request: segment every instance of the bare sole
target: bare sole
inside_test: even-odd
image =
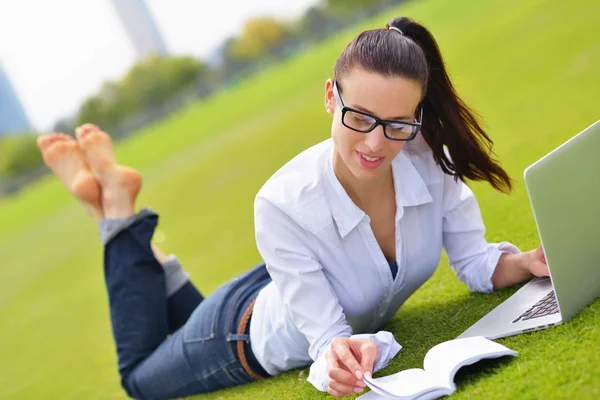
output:
[[[118,165],[115,158],[112,141],[109,135],[92,124],[86,124],[76,129],[77,143],[89,165],[92,172],[102,187],[102,206],[106,218],[125,218],[135,213],[135,201],[142,185],[142,177],[139,172],[129,167]]]
[[[93,175],[76,141],[71,137],[65,134],[59,133],[40,135],[37,140],[37,145],[41,152],[45,163],[55,174],[61,181],[73,196],[78,199],[90,214],[95,218],[102,218],[101,195],[101,189],[99,183]]]

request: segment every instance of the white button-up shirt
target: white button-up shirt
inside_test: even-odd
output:
[[[374,370],[382,369],[401,348],[390,332],[378,332],[400,307],[436,270],[443,247],[459,279],[467,284],[471,291],[492,292],[491,276],[502,252],[518,253],[519,249],[508,243],[488,244],[484,238],[485,229],[477,202],[471,190],[463,183],[444,173],[434,161],[431,150],[420,135],[413,141],[408,143],[391,164],[396,192],[396,259],[398,271],[395,279],[370,226],[370,219],[350,198],[333,172],[333,141],[329,139],[306,150],[287,163],[267,181],[255,198],[255,230],[258,249],[273,280],[258,295],[250,327],[251,347],[258,361],[270,375],[313,363],[308,380],[320,390],[326,391],[328,381],[324,356],[334,338],[368,334],[378,345],[380,353]]]

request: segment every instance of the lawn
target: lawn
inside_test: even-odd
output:
[[[287,160],[305,148],[329,136],[329,118],[323,107],[324,81],[331,73],[335,59],[349,40],[362,29],[383,26],[392,16],[409,15],[425,23],[437,37],[458,90],[468,103],[481,114],[503,165],[516,181],[515,193],[506,197],[487,186],[473,183],[486,224],[488,241],[510,240],[524,250],[538,246],[538,237],[521,175],[525,167],[599,118],[597,94],[600,87],[600,39],[597,26],[600,4],[596,1],[509,0],[500,2],[426,0],[414,1],[345,32],[289,60],[186,109],[171,118],[142,131],[117,145],[118,161],[142,170],[145,182],[138,206],[150,205],[162,215],[156,239],[166,251],[176,253],[205,295],[260,260],[253,238],[253,197],[263,182]],[[95,225],[56,180],[51,177],[0,203],[0,249],[4,259],[0,271],[0,399],[125,399],[119,384],[102,274],[102,251]],[[517,359],[487,364],[459,373],[457,398],[600,399],[600,301],[594,302],[564,326],[503,339],[499,342],[519,352]],[[472,294],[455,278],[444,257],[435,275],[397,313],[386,326],[404,347],[383,373],[387,374],[411,367],[420,367],[427,348],[456,336],[516,290],[512,287],[489,295]],[[193,399],[326,399],[306,381],[306,371],[296,370],[262,382],[200,396]]]

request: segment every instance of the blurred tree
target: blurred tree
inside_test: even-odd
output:
[[[31,170],[43,164],[43,160],[41,154],[36,144],[37,136],[30,133],[14,136],[7,136],[0,138],[0,175],[9,178],[14,177]]]
[[[334,14],[346,17],[351,16],[365,16],[383,10],[393,4],[402,2],[405,0],[329,0],[323,0],[326,9],[331,10]]]
[[[241,36],[236,39],[230,44],[231,58],[252,61],[260,61],[265,55],[273,55],[278,56],[283,50],[282,43],[290,38],[291,34],[291,30],[281,22],[269,17],[261,17],[248,20],[244,26]]]
[[[74,121],[68,118],[62,118],[54,124],[52,131],[53,132],[70,134],[73,135],[74,128]]]
[[[79,125],[88,122],[92,122],[100,124],[104,119],[105,116],[104,111],[106,107],[104,100],[97,95],[87,98],[81,106],[78,115],[76,125]]]
[[[218,80],[225,84],[229,84],[248,69],[253,62],[250,60],[241,58],[235,54],[234,49],[236,45],[236,37],[230,37],[225,39],[216,51],[218,55],[219,59],[217,68],[215,68]]]
[[[336,31],[341,25],[341,23],[337,17],[320,6],[312,6],[303,14],[298,23],[298,35],[305,40],[314,41],[323,38],[332,32]]]
[[[137,108],[147,106],[156,106],[163,103],[188,85],[194,84],[207,69],[206,65],[191,57],[174,57],[170,58],[154,54],[145,58],[133,67],[123,79],[121,83],[124,90],[134,96],[128,101],[129,105]]]
[[[93,122],[99,125],[109,128],[122,124],[134,114],[149,109],[157,110],[161,108],[176,95],[186,89],[193,90],[203,78],[207,76],[208,69],[207,65],[189,56],[167,57],[155,54],[151,54],[133,66],[121,80],[116,82],[105,82],[97,94],[88,98],[81,106],[76,121],[76,125],[88,122]]]

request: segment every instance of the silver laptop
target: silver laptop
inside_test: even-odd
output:
[[[550,278],[535,278],[465,331],[458,337],[482,336],[493,339],[546,328],[560,324],[568,320],[600,295],[600,120],[526,169],[524,177],[538,230],[550,272]]]

